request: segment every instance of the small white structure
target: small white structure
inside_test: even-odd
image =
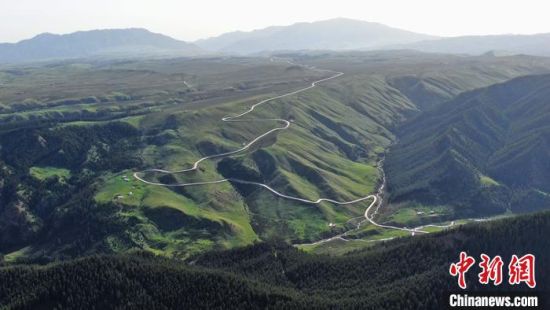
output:
[[[335,224],[331,222],[330,224],[329,222],[329,227],[332,228],[336,227],[336,224]]]

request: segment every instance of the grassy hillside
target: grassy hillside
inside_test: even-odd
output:
[[[250,119],[280,117],[294,120],[290,129],[267,138],[247,152],[216,162],[205,162],[200,171],[188,174],[162,175],[147,175],[169,183],[236,178],[260,181],[268,184],[280,192],[312,200],[324,197],[340,200],[351,200],[373,192],[378,178],[376,163],[381,150],[390,143],[393,135],[383,126],[390,124],[410,107],[406,100],[395,93],[377,94],[371,91],[379,84],[382,90],[385,82],[375,79],[358,82],[345,78],[337,83],[330,83],[323,87],[286,99],[267,104],[246,117]],[[161,114],[146,116],[142,122],[144,129],[154,134],[146,135],[146,145],[142,155],[148,165],[176,170],[186,167],[201,156],[239,148],[245,142],[278,125],[274,122],[260,123],[256,122],[224,123],[220,121],[223,116],[241,111],[258,99],[239,102],[232,102],[192,113],[171,109]],[[252,227],[261,239],[277,236],[294,240],[312,240],[330,232],[329,222],[334,222],[341,226],[350,218],[361,215],[367,204],[359,204],[346,207],[336,207],[330,204],[314,205],[297,203],[275,197],[269,192],[257,187],[225,184],[174,190],[202,205],[201,210],[228,208],[230,199],[239,199],[246,204],[246,210],[241,207],[241,212],[247,211],[250,215]],[[391,106],[378,108],[381,116],[388,115],[386,119],[377,119],[366,113],[375,105],[365,100],[349,106],[350,99],[342,99],[339,94],[348,92],[353,88],[357,97],[369,95],[377,101],[384,100],[383,95],[397,98]],[[169,118],[173,127],[162,128]],[[346,122],[341,121],[345,116]]]
[[[548,61],[530,57],[489,58],[423,54],[406,52],[292,55],[296,61],[342,71],[346,74],[306,92],[267,103],[248,115],[246,122],[226,123],[220,121],[223,116],[238,114],[260,100],[301,88],[329,74],[275,60],[259,58],[226,58],[129,61],[70,62],[24,67],[5,67],[0,70],[1,103],[0,120],[0,250],[10,261],[65,258],[94,253],[114,253],[139,250],[183,258],[209,250],[237,247],[275,238],[295,243],[309,243],[354,227],[368,205],[368,201],[346,206],[305,204],[277,198],[263,188],[227,183],[182,188],[145,185],[132,178],[133,173],[147,168],[184,169],[203,156],[236,149],[279,124],[275,122],[255,122],[255,118],[282,118],[293,120],[290,128],[267,137],[245,152],[223,159],[205,161],[196,172],[184,174],[145,174],[146,179],[169,183],[236,178],[265,183],[282,193],[312,200],[322,197],[340,200],[351,200],[373,193],[380,179],[376,164],[392,141],[398,124],[462,91],[519,75],[547,70]],[[401,225],[447,222],[453,214],[446,204],[423,210],[423,216],[412,210],[392,212],[388,220]],[[399,236],[403,233],[366,225],[353,233],[353,237],[375,240]],[[418,93],[394,81],[415,74],[441,88],[429,87]],[[479,179],[491,190],[498,191],[501,180],[487,171]],[[422,98],[437,98],[424,106]],[[471,79],[480,72],[487,72],[476,79]]]
[[[468,57],[449,54],[431,54],[412,51],[397,51],[386,51],[335,53],[303,54],[283,54],[296,58],[300,62],[306,63],[325,68],[357,74],[378,75],[384,78],[390,86],[396,89],[405,96],[420,110],[426,110],[452,99],[460,93],[506,81],[513,78],[526,75],[548,73],[550,68],[549,59],[544,57],[519,56],[494,57],[489,55],[474,57]]]
[[[282,244],[259,244],[241,249],[214,252],[196,257],[187,263],[148,255],[96,256],[42,266],[22,266],[0,267],[0,307],[17,308],[32,308],[38,306],[45,309],[61,308],[77,304],[84,307],[158,308],[162,309],[187,308],[306,308],[317,309],[332,308],[393,309],[441,309],[448,306],[448,291],[458,291],[457,280],[448,274],[449,265],[457,260],[461,250],[476,258],[482,253],[502,256],[506,262],[512,254],[521,255],[532,252],[536,257],[537,290],[529,290],[523,285],[511,287],[505,282],[498,287],[477,284],[477,273],[472,270],[467,275],[468,292],[507,292],[524,291],[546,297],[550,288],[549,242],[547,238],[532,238],[550,234],[550,214],[544,213],[493,222],[488,225],[471,225],[447,232],[411,239],[403,239],[377,245],[366,251],[359,251],[339,258],[307,254]],[[548,299],[541,299],[542,307],[548,307]]]
[[[251,220],[243,200],[230,184],[202,188],[191,196],[183,190],[174,191],[160,187],[146,187],[134,180],[128,182],[122,177],[146,166],[184,165],[200,154],[200,150],[183,146],[179,135],[180,117],[197,115],[192,111],[219,105],[221,97],[232,105],[259,98],[257,93],[269,93],[288,88],[287,83],[305,84],[307,80],[318,78],[319,74],[311,70],[291,69],[287,66],[265,60],[239,58],[228,60],[185,60],[106,62],[83,64],[53,64],[48,66],[6,69],[4,77],[9,91],[3,94],[4,110],[1,116],[5,119],[0,136],[3,179],[0,185],[0,228],[2,232],[1,253],[12,253],[9,259],[71,256],[77,253],[117,252],[135,248],[177,256],[185,256],[216,247],[232,247],[251,243],[259,239],[251,226]],[[211,177],[219,177],[214,164]],[[171,163],[182,152],[188,154]],[[63,99],[66,96],[91,99]],[[38,89],[30,85],[49,85]],[[117,95],[101,96],[112,91]],[[18,104],[22,97],[24,102],[33,104]],[[166,155],[172,147],[174,155]]]
[[[456,211],[465,214],[490,214],[508,212],[524,212],[550,207],[550,201],[548,193],[550,189],[549,142],[550,107],[548,103],[550,75],[525,77],[463,94],[451,101],[426,113],[404,125],[399,132],[397,144],[391,148],[386,164],[392,203],[415,202],[432,205],[447,205],[456,207]]]

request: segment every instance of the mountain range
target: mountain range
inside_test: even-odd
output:
[[[314,201],[323,197],[345,202],[375,191],[380,176],[376,163],[394,140],[401,122],[444,105],[438,112],[447,121],[447,103],[463,93],[519,77],[550,72],[550,59],[530,56],[491,57],[483,56],[467,57],[406,51],[305,54],[297,53],[294,61],[306,65],[301,67],[264,58],[242,57],[214,57],[199,59],[126,60],[66,62],[0,70],[1,93],[0,102],[0,252],[5,253],[8,261],[47,256],[52,259],[98,252],[120,252],[146,248],[167,256],[183,257],[218,247],[236,247],[274,238],[296,243],[313,242],[354,226],[347,220],[363,216],[367,206],[360,204],[343,207],[331,204],[316,206],[274,197],[271,191],[234,182],[205,187],[172,188],[146,185],[132,177],[133,172],[150,167],[184,167],[202,157],[240,148],[243,141],[250,141],[276,124],[250,121],[227,125],[219,121],[223,116],[243,110],[267,94],[281,94],[307,85],[328,75],[307,68],[328,68],[345,74],[331,82],[255,110],[255,117],[269,119],[279,116],[294,120],[292,129],[270,137],[242,155],[206,162],[196,174],[143,174],[149,179],[168,184],[199,180],[239,179],[265,183],[282,193]],[[408,152],[389,153],[386,164],[390,193],[400,195],[408,188],[409,166],[400,166],[409,162],[419,169],[431,163],[432,153],[414,149],[421,156],[407,158]],[[412,216],[390,219],[400,226],[412,227],[434,221],[433,217],[416,217]],[[359,233],[374,238],[393,237],[395,233],[365,225]],[[421,120],[411,129],[419,137],[440,131],[422,132]],[[435,208],[441,221],[454,215]],[[395,149],[408,140],[401,133]],[[488,189],[507,191],[504,187],[493,186]],[[412,185],[423,185],[419,176]],[[482,175],[499,180],[488,171]],[[430,173],[442,170],[435,164]]]
[[[401,48],[417,50],[426,52],[445,53],[455,53],[477,55],[483,54],[489,52],[496,54],[524,54],[542,56],[550,56],[550,33],[542,33],[544,34],[526,35],[498,35],[476,36],[464,36],[448,38],[443,38],[435,40],[415,42],[407,44],[388,47],[386,48]]]
[[[437,37],[394,28],[377,23],[341,18],[309,23],[298,23],[288,26],[270,27],[249,32],[232,32],[216,37],[195,42],[199,46],[208,50],[230,53],[247,54],[278,50],[340,50],[375,49],[394,44],[405,44],[425,40],[436,39]]]
[[[528,299],[550,309],[550,258],[550,178],[550,56],[549,35],[440,38],[362,21],[342,18],[228,34],[188,43],[142,29],[93,30],[60,35],[46,33],[18,43],[0,45],[0,309],[120,308],[169,309],[442,309],[448,307],[451,294],[456,292],[511,296],[517,293],[530,295]],[[477,270],[487,271],[484,255],[502,259],[503,285],[483,284]],[[536,257],[536,289],[526,291],[530,283],[513,283],[514,270],[531,256]],[[471,271],[455,278],[453,269],[464,261],[463,253],[476,259]],[[462,276],[469,290],[458,288]]]
[[[190,43],[179,41],[164,35],[153,33],[144,29],[136,28],[132,29],[117,29],[84,31],[63,35],[45,33],[38,35],[31,39],[21,41],[17,43],[8,43],[0,44],[0,63],[10,63],[64,59],[71,58],[80,58],[96,56],[157,56],[161,55],[168,56],[190,56],[204,53],[198,47]]]
[[[0,43],[0,63],[11,63],[94,57],[142,57],[146,56],[161,57],[192,56],[218,54],[227,54],[248,55],[278,51],[294,51],[317,50],[321,51],[409,49],[427,52],[477,55],[488,53],[494,56],[517,54],[524,54],[544,56],[550,55],[550,34],[522,35],[467,36],[444,38],[390,27],[382,24],[343,18],[338,18],[323,21],[297,23],[286,26],[274,26],[248,32],[237,31],[210,38],[198,40],[192,43],[186,42],[138,28],[83,31],[62,35],[44,33],[33,38],[15,43]]]
[[[275,26],[248,32],[237,31],[228,33],[215,37],[196,41],[195,44],[206,50],[232,54],[250,54],[273,51],[320,50],[366,50],[389,49],[409,49],[427,52],[439,53],[481,55],[487,53],[497,56],[515,54],[523,54],[543,56],[550,56],[550,34],[546,33],[531,35],[496,35],[462,36],[446,38],[412,32],[387,26],[382,24],[343,18],[337,18],[328,20],[306,23],[297,23],[287,26]]]

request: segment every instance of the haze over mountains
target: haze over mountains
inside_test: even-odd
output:
[[[205,49],[230,53],[246,54],[278,50],[341,50],[364,49],[374,49],[394,44],[404,44],[437,38],[432,36],[389,27],[381,24],[349,19],[338,18],[329,20],[307,23],[298,23],[288,26],[271,27],[250,32],[235,32],[224,34],[218,37],[197,41],[196,44]]]
[[[351,50],[407,49],[429,52],[480,55],[491,51],[492,55],[511,54],[524,54],[544,56],[550,55],[550,34],[522,35],[465,36],[449,38],[443,38],[408,31],[370,22],[341,18],[308,23],[298,23],[287,26],[274,26],[248,32],[232,32],[190,43],[174,39],[165,35],[153,33],[145,29],[118,29],[83,31],[62,35],[44,33],[33,38],[15,43],[0,44],[0,63],[10,63],[104,56],[131,57],[151,56],[158,57],[185,56],[195,56],[213,54],[228,54],[247,55],[277,51],[330,50],[334,51]]]
[[[519,293],[534,304],[550,310],[550,305],[550,244],[550,194],[550,35],[436,37],[365,21],[340,18],[222,35],[189,43],[141,28],[94,30],[63,34],[44,33],[18,43],[0,44],[0,309],[120,308],[323,309],[444,309],[456,292],[507,298]],[[160,2],[143,4],[140,22],[176,33],[198,34],[239,21],[243,28],[264,18],[265,8],[253,15],[254,5],[230,3],[224,8],[196,10],[200,2]],[[434,15],[437,5],[403,4],[387,8],[388,18],[440,33],[481,33],[486,26],[498,27],[527,32],[534,25],[505,24],[514,19],[491,7],[461,5]],[[5,22],[6,38],[42,26],[38,16],[25,16],[18,4]],[[291,2],[292,12],[281,2],[269,8],[269,19],[318,13],[331,8]],[[502,258],[503,281],[480,281],[483,255]],[[79,11],[66,4],[46,16],[57,29],[68,29]],[[460,279],[448,271],[463,260],[462,251],[479,262],[465,277],[467,289],[459,288]],[[114,24],[93,13],[92,6],[104,12],[106,3],[78,3],[82,17],[100,27]],[[136,2],[131,6],[110,5],[107,16],[120,24],[137,17]],[[536,288],[527,279],[513,280],[517,264],[521,264],[536,256]],[[341,8],[369,14],[378,8],[374,3],[364,4],[363,11],[341,0],[328,12],[333,15]],[[22,1],[35,12],[40,2]],[[541,21],[513,10],[512,16]],[[472,11],[482,20],[476,26],[474,16],[463,19]],[[522,2],[516,9],[533,9]]]
[[[343,18],[327,20],[309,23],[298,23],[287,26],[277,26],[246,32],[237,31],[228,33],[215,37],[196,41],[195,44],[206,50],[232,54],[251,54],[270,51],[323,50],[366,50],[389,49],[409,49],[427,52],[444,53],[452,53],[478,55],[491,52],[496,55],[503,54],[523,54],[545,56],[550,55],[550,34],[520,35],[461,36],[449,38],[438,37],[390,27],[382,24]]]
[[[503,52],[507,54],[523,54],[543,56],[550,56],[550,33],[527,35],[499,35],[477,36],[464,36],[427,41],[416,42],[403,45],[388,47],[391,48],[401,48],[418,50],[427,52],[444,53],[454,53],[478,55],[491,51]]]
[[[135,28],[136,29],[119,29],[84,31],[63,35],[45,33],[28,40],[24,40],[14,44],[8,43],[0,44],[0,63],[10,63],[86,57],[95,56],[189,56],[203,53],[198,47],[192,44],[176,40],[165,35],[153,33],[147,30]]]

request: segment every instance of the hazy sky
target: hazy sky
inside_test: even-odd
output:
[[[521,33],[525,34],[550,32],[550,5],[548,0],[384,0],[377,1],[367,0],[335,0],[272,0],[268,1],[256,0],[228,0],[224,1],[202,0],[9,0],[0,0],[0,42],[15,42],[43,32],[64,33],[91,29],[141,27],[188,41],[211,36],[234,30],[251,30],[273,25],[287,25],[295,22],[320,20],[338,17],[345,17],[383,23],[395,27],[423,33],[445,36],[484,34]]]

